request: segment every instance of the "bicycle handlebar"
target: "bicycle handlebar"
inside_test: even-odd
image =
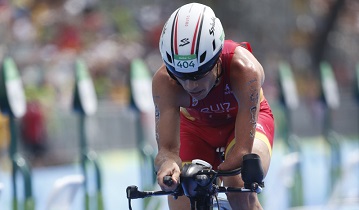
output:
[[[226,171],[213,170],[209,163],[208,165],[202,164],[205,161],[199,162],[194,161],[190,164],[185,164],[181,172],[180,179],[180,185],[173,191],[139,191],[137,186],[131,186],[127,187],[126,191],[129,202],[129,209],[132,210],[131,203],[131,199],[145,198],[153,196],[172,195],[175,199],[179,196],[183,196],[184,195],[188,197],[192,200],[201,199],[208,199],[212,201],[211,198],[219,193],[236,192],[255,192],[259,194],[264,186],[263,177],[263,172],[260,161],[259,156],[255,154],[248,154],[243,157],[243,163],[242,168]],[[244,188],[228,187],[221,187],[216,184],[217,177],[228,176],[232,176],[240,174],[242,171],[242,178],[245,183]],[[171,176],[165,176],[163,180],[166,185],[171,186],[173,181]]]
[[[144,198],[154,196],[170,195],[173,194],[173,191],[139,191],[137,186],[131,185],[133,186],[128,186],[126,190],[127,196],[127,198],[132,199]]]
[[[209,184],[213,184],[214,180],[218,177],[227,176],[232,176],[237,175],[241,173],[241,168],[236,169],[227,171],[217,171],[213,170],[209,167],[202,165],[201,164],[198,168],[198,163],[194,163],[186,165],[182,171],[180,179],[181,179],[182,187],[185,195],[189,197],[193,197],[197,196],[198,192],[198,186],[206,187],[210,188]],[[163,178],[163,180],[164,184],[168,186],[172,186],[173,182],[172,177],[168,175]],[[196,192],[188,190],[191,189],[195,189]]]
[[[239,169],[236,169],[228,171],[219,171],[221,170],[217,171],[217,173],[218,175],[216,176],[232,176],[237,175],[241,173],[241,168],[237,168]]]

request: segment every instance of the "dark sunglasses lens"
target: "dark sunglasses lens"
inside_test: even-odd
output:
[[[186,73],[182,73],[174,71],[173,70],[172,74],[179,79],[184,80],[191,80],[195,81],[201,79],[207,75],[209,74],[210,70],[212,70],[214,66],[215,65],[211,66],[209,70],[203,72],[207,72],[204,74],[200,74]]]
[[[182,80],[191,80],[195,81],[200,79],[206,76],[208,74],[200,75],[193,75],[191,74],[187,75],[183,74],[181,75],[178,77],[176,77]]]

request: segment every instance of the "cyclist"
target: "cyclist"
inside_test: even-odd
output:
[[[159,47],[164,64],[158,69],[153,78],[152,86],[156,115],[156,138],[158,145],[158,153],[155,160],[155,165],[157,172],[157,180],[161,188],[166,191],[175,190],[179,182],[179,178],[182,165],[194,159],[201,159],[211,163],[214,169],[229,170],[240,167],[243,155],[250,153],[256,153],[260,156],[265,175],[268,170],[270,163],[274,132],[274,122],[271,110],[263,94],[262,85],[264,81],[264,73],[261,65],[249,50],[230,40],[224,40],[224,32],[220,21],[210,7],[196,3],[190,3],[179,8],[172,14],[165,24],[160,38]],[[261,209],[256,193],[228,193],[227,197],[233,209]],[[176,200],[169,196],[169,206],[171,210],[190,209],[189,198],[182,196]],[[242,187],[244,183],[239,176],[222,178],[225,186]],[[223,164],[216,151],[220,147],[225,147],[225,159]],[[174,184],[170,186],[164,184],[162,178],[171,174]]]

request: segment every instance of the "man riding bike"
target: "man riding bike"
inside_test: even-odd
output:
[[[224,170],[231,170],[241,166],[243,154],[255,153],[260,156],[265,176],[269,168],[274,134],[274,119],[268,103],[263,94],[262,86],[265,77],[262,66],[248,49],[233,41],[224,39],[224,32],[220,21],[210,7],[195,2],[181,7],[172,14],[165,24],[160,38],[159,47],[164,64],[158,69],[153,78],[152,86],[156,115],[156,138],[158,145],[158,153],[155,160],[158,183],[163,190],[168,191],[175,190],[178,185],[182,164],[190,162],[194,159],[202,159],[211,164],[215,169]],[[228,193],[227,196],[231,206],[234,210],[262,209],[256,193]],[[190,208],[189,198],[182,196],[176,200],[171,197],[168,198],[170,210],[181,210]],[[224,186],[243,187],[243,182],[240,175],[232,177],[223,177]],[[162,178],[167,175],[172,176],[174,185],[169,186],[165,185]],[[223,163],[215,149],[225,147],[225,159]]]

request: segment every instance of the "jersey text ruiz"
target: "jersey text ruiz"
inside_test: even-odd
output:
[[[200,112],[203,113],[225,113],[230,111],[231,110],[235,109],[235,107],[232,107],[231,109],[231,103],[227,102],[223,103],[220,103],[212,105],[208,106],[210,107],[202,108]]]

